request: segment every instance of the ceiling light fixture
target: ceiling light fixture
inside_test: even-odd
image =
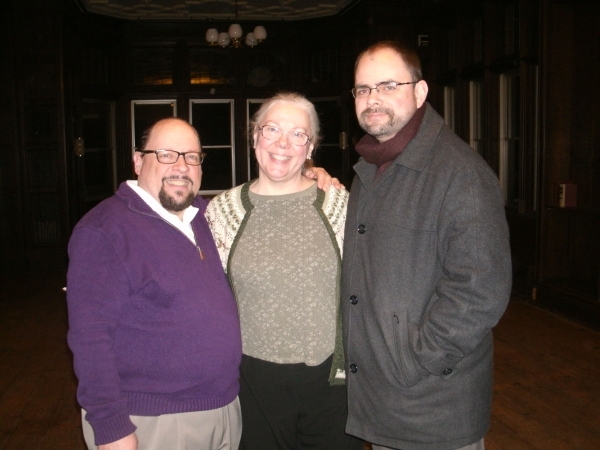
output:
[[[212,46],[218,45],[224,48],[229,46],[233,48],[242,48],[242,36],[243,34],[241,26],[237,23],[234,24],[230,25],[228,32],[220,32],[215,28],[208,29],[206,33],[206,41]],[[249,47],[253,47],[262,42],[266,39],[267,35],[266,29],[260,25],[255,27],[254,31],[247,34],[245,40],[245,45]],[[235,21],[237,22],[237,0],[235,0]]]

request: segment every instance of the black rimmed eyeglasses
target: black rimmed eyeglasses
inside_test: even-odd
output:
[[[398,86],[418,83],[418,81],[407,82],[385,81],[384,82],[376,83],[375,87],[371,88],[367,86],[357,86],[350,90],[354,98],[364,98],[369,96],[372,90],[376,90],[379,94],[388,95],[393,94],[397,90]]]
[[[164,149],[152,150],[148,150],[136,149],[135,151],[145,154],[154,153],[156,155],[158,162],[165,164],[175,164],[179,157],[179,156],[183,156],[186,164],[194,166],[198,166],[202,164],[203,161],[206,154],[202,152],[180,152],[172,150]]]

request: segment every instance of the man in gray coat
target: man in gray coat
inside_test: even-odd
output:
[[[385,41],[373,45],[358,56],[355,71],[355,106],[360,125],[368,133],[355,147],[362,157],[355,166],[356,175],[351,189],[345,232],[342,297],[344,336],[346,354],[349,413],[346,432],[374,443],[373,449],[429,450],[483,449],[491,412],[493,347],[491,330],[505,311],[511,288],[511,266],[508,231],[502,195],[496,175],[479,155],[444,125],[444,121],[425,101],[429,87],[422,79],[419,59],[414,51],[397,42]]]

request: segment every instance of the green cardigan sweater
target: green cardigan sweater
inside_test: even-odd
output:
[[[249,198],[249,187],[255,181],[251,181],[222,193],[215,197],[209,204],[205,213],[206,218],[213,235],[225,272],[229,274],[231,259],[238,241],[251,214],[253,206]],[[314,205],[320,216],[329,234],[337,256],[337,276],[336,295],[338,300],[335,343],[333,360],[329,378],[330,385],[345,384],[345,365],[342,338],[340,298],[341,264],[344,230],[348,197],[348,192],[343,189],[332,188],[327,192],[318,189]]]

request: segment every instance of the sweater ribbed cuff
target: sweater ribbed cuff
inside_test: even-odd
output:
[[[126,413],[121,413],[121,414],[102,420],[91,422],[90,423],[94,432],[95,444],[99,445],[111,443],[128,436],[136,430],[136,426],[132,423],[128,414]]]

